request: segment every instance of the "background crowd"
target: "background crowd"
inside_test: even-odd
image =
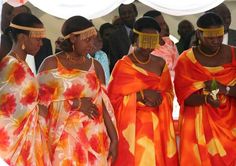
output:
[[[13,7],[5,3],[2,10],[0,60],[0,132],[4,141],[0,141],[0,156],[10,165],[137,165],[143,166],[166,165],[215,165],[230,166],[236,164],[236,101],[236,31],[229,28],[232,20],[230,10],[224,3],[201,14],[195,23],[185,19],[177,24],[180,40],[176,43],[170,38],[170,28],[162,13],[156,10],[149,10],[138,19],[138,11],[134,3],[125,5],[121,4],[118,9],[119,16],[111,23],[107,22],[96,28],[91,20],[80,16],[74,16],[64,21],[61,30],[61,34],[55,42],[47,38],[44,25],[31,11],[27,6]],[[173,120],[174,99],[178,100],[180,114],[178,120]],[[32,55],[34,61],[33,68],[27,64],[27,55]]]

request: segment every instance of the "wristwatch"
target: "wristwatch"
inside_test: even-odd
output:
[[[224,95],[228,95],[230,91],[230,86],[226,86],[226,94]]]

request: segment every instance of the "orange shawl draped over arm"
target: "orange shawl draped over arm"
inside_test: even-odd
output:
[[[129,57],[125,56],[123,59],[118,61],[113,71],[110,83],[108,87],[108,94],[113,105],[117,121],[117,125],[119,136],[119,147],[118,158],[115,165],[124,165],[128,166],[137,165],[141,166],[154,165],[177,165],[177,154],[172,117],[172,111],[173,91],[169,71],[166,65],[161,76],[151,72],[149,72],[133,64]],[[136,101],[136,93],[145,89],[152,89],[159,90],[163,97],[162,104],[158,107],[148,107]]]
[[[223,95],[219,96],[221,103],[219,108],[213,108],[210,104],[205,104],[198,106],[185,106],[184,102],[189,96],[195,92],[200,94],[204,94],[203,90],[205,81],[215,79],[224,85],[233,86],[236,82],[236,64],[234,59],[231,64],[215,67],[205,67],[198,63],[193,53],[192,49],[189,49],[180,56],[175,69],[175,79],[174,81],[176,93],[180,107],[180,123],[181,127],[180,142],[180,165],[189,165],[190,162],[192,166],[205,165],[229,165],[235,163],[236,155],[236,102],[235,98]]]

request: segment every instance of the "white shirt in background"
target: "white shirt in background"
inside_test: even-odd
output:
[[[225,33],[223,37],[223,42],[221,43],[228,45],[228,33]]]
[[[26,60],[25,60],[33,73],[34,73],[35,76],[36,74],[36,68],[34,56],[27,54]]]

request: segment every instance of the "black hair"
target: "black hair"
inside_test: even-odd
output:
[[[121,4],[118,8],[119,15],[121,15],[121,9],[124,5],[125,6],[131,5],[132,6],[136,16],[138,15],[138,11],[136,5],[133,3],[129,4]]]
[[[199,17],[199,19],[197,21],[197,26],[201,28],[208,28],[212,26],[222,26],[224,25],[223,21],[220,16],[212,12],[207,12],[209,13],[206,13]]]
[[[230,16],[231,14],[231,13],[229,9],[226,4],[222,3],[221,4],[205,12],[205,13],[212,12],[218,14],[220,14],[219,9],[222,8],[223,8],[224,13],[225,12],[229,12]]]
[[[161,29],[159,25],[152,17],[147,17],[146,16],[139,18],[134,24],[134,29],[140,32],[142,32],[143,29],[154,29],[158,31],[159,33],[161,30]],[[132,42],[133,44],[136,40],[138,36],[138,34],[134,33],[133,34],[132,38]]]
[[[14,7],[9,4],[6,1],[2,6],[1,21],[2,19],[1,24],[1,29],[4,34],[6,28],[8,27],[11,20],[9,20],[9,17],[11,17],[13,12],[15,8],[25,8],[26,11],[24,12],[32,14],[31,13],[31,12],[30,8],[24,5],[18,7]]]
[[[72,32],[81,31],[93,26],[92,22],[85,18],[86,17],[78,16],[74,16],[72,17],[71,17],[65,21],[62,27],[61,32],[63,36],[66,36],[72,33]],[[66,39],[60,43],[60,48],[64,51],[69,52],[73,51],[73,46],[69,39]]]
[[[208,28],[212,26],[222,26],[224,25],[223,21],[220,16],[212,12],[208,12],[204,14],[198,18],[197,22],[197,26],[201,28]],[[196,46],[199,45],[199,40],[197,35],[195,35],[195,39],[196,38],[194,42]]]
[[[105,30],[110,28],[113,29],[114,27],[115,26],[109,23],[105,23],[101,25],[99,31],[99,32],[102,37]]]
[[[146,14],[145,12],[143,16],[146,16],[154,18],[158,16],[162,15],[162,13],[156,10],[149,10],[151,11],[147,11]]]
[[[43,23],[35,16],[29,13],[21,13],[17,15],[12,19],[12,21],[11,22],[16,25],[30,27],[34,28],[38,27],[35,25],[43,25]],[[22,33],[28,35],[29,33],[29,31],[25,30],[17,29],[13,27],[8,26],[10,27],[6,28],[5,33],[6,34],[11,37],[12,41],[16,41],[17,40],[17,36]]]

